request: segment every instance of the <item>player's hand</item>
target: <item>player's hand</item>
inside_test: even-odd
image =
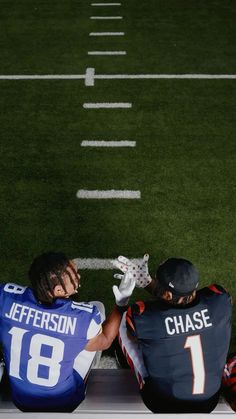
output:
[[[112,261],[113,265],[118,269],[119,269],[124,273],[129,272],[135,280],[136,287],[139,288],[144,288],[151,283],[152,279],[148,271],[148,265],[149,255],[145,254],[143,258],[138,263],[134,263],[130,260],[127,258],[123,256],[119,256],[116,260]],[[115,274],[114,277],[120,279],[119,274]]]
[[[119,275],[115,278],[121,279],[121,280],[119,287],[115,285],[112,287],[116,302],[117,306],[124,306],[128,304],[129,298],[131,295],[135,287],[135,280],[132,275],[128,272],[123,275]]]

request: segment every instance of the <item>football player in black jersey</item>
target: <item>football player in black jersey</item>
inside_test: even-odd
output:
[[[167,259],[158,267],[155,278],[151,278],[148,272],[148,254],[141,263],[135,264],[121,256],[113,264],[124,272],[130,271],[136,279],[136,286],[147,289],[154,297],[150,302],[139,301],[129,307],[122,320],[119,337],[119,341],[128,363],[135,373],[138,380],[143,401],[152,412],[159,413],[210,413],[218,404],[222,376],[230,343],[232,302],[229,294],[222,286],[214,284],[198,290],[199,280],[198,271],[192,263],[184,259],[174,258]],[[116,278],[122,279],[122,275],[115,274]]]

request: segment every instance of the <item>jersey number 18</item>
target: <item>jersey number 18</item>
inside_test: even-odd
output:
[[[32,336],[29,345],[29,354],[31,358],[29,359],[27,367],[27,378],[31,383],[49,387],[55,386],[58,382],[60,375],[60,371],[61,367],[60,363],[63,359],[64,353],[64,343],[60,339],[41,334],[36,334]],[[28,330],[16,327],[12,327],[8,333],[12,336],[11,343],[10,365],[9,372],[10,376],[20,379],[20,367],[22,352],[22,344],[24,335],[28,332]],[[51,349],[51,353],[50,357],[46,357],[41,354],[42,345],[48,345]],[[48,372],[46,378],[39,376],[39,369],[40,365],[47,367]]]

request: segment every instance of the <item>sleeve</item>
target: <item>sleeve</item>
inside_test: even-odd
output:
[[[7,286],[12,284],[4,283],[3,283],[1,284],[0,285],[0,316],[2,316],[2,310],[4,303],[5,300],[8,294],[5,292],[5,288],[9,287]]]
[[[87,331],[87,339],[89,340],[96,336],[102,332],[102,323],[101,314],[97,307],[94,304],[92,314],[91,313],[91,318]]]
[[[5,284],[1,284],[0,287],[0,316],[2,316],[3,299],[3,291]]]
[[[126,314],[126,325],[127,329],[131,335],[135,337],[137,336],[135,326],[135,315],[140,315],[144,312],[145,308],[145,305],[143,301],[137,301],[137,302],[129,307]]]
[[[209,285],[207,288],[210,293],[212,293],[220,295],[227,295],[229,300],[230,304],[232,304],[232,298],[231,296],[225,288],[221,285],[213,283],[214,284]]]

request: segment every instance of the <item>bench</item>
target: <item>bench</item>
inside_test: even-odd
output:
[[[32,419],[42,419],[47,417],[49,419],[67,419],[73,415],[78,415],[79,419],[108,419],[112,414],[112,419],[143,419],[149,415],[153,415],[146,407],[142,401],[138,391],[138,386],[135,378],[130,370],[122,369],[92,369],[90,375],[87,390],[87,394],[85,399],[77,409],[72,413],[24,413],[19,411],[14,405],[8,396],[1,394],[0,401],[0,419],[20,419],[20,416]],[[216,408],[211,414],[216,414],[218,419],[236,419],[235,414],[229,406],[221,399]],[[180,416],[176,414],[158,414],[159,419],[176,419]],[[191,414],[191,419],[207,419],[210,414]],[[189,414],[180,415],[182,416],[189,417]]]

